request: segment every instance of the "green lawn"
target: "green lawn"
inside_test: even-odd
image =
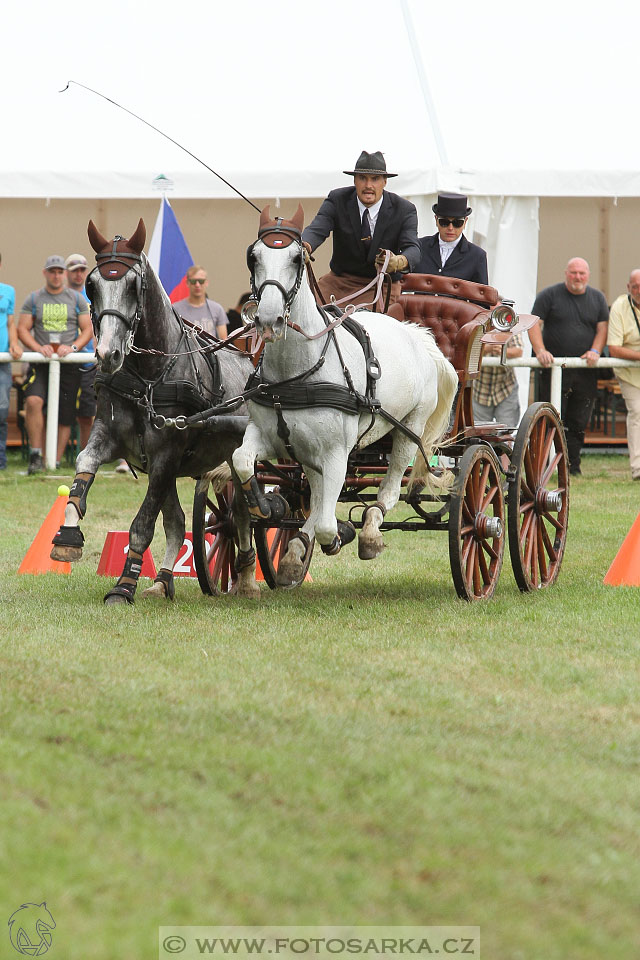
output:
[[[446,534],[387,533],[388,548],[377,562],[360,563],[354,544],[336,559],[314,554],[311,583],[291,592],[263,591],[260,603],[202,596],[195,580],[178,579],[175,604],[138,600],[134,608],[104,607],[101,600],[109,581],[95,574],[107,529],[127,529],[145,485],[105,469],[89,492],[85,557],[69,576],[18,576],[15,571],[68,473],[28,478],[16,454],[0,480],[1,756],[0,927],[23,902],[46,902],[57,923],[49,956],[77,960],[156,957],[158,925],[289,924],[480,925],[483,960],[636,960],[640,952],[639,772],[640,746],[638,591],[603,586],[603,577],[640,508],[640,485],[630,482],[627,457],[585,456],[582,477],[572,484],[570,528],[564,565],[557,586],[534,595],[519,594],[507,558],[494,600],[471,606],[456,598],[449,571]],[[179,490],[188,517],[194,484],[183,481]],[[153,548],[157,566],[165,547],[160,526]],[[17,956],[3,930],[0,957]]]

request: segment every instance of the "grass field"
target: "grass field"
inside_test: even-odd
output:
[[[494,600],[471,606],[457,599],[450,578],[446,534],[388,534],[384,557],[366,565],[352,546],[336,559],[314,556],[311,583],[294,592],[263,592],[260,603],[202,596],[195,580],[179,579],[175,604],[138,600],[134,609],[102,606],[107,580],[95,575],[107,529],[128,529],[145,483],[104,470],[90,491],[85,557],[69,576],[17,576],[17,567],[69,471],[29,479],[16,454],[0,480],[1,552],[1,790],[0,957],[14,956],[5,922],[22,903],[46,901],[58,925],[48,956],[76,960],[157,957],[158,925],[289,924],[480,925],[483,960],[635,960],[640,954],[639,772],[640,742],[638,590],[603,586],[603,577],[640,508],[640,485],[630,482],[627,457],[588,456],[572,492],[566,559],[557,586],[533,596],[518,593],[507,558]],[[179,491],[188,517],[194,484],[183,481]],[[158,565],[165,545],[159,528],[152,552]]]

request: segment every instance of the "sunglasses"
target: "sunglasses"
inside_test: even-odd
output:
[[[465,218],[454,218],[454,219],[442,217],[438,217],[437,221],[440,226],[445,227],[452,225],[456,228],[459,228],[463,226],[465,222]]]
[[[191,285],[202,285],[206,283],[208,279],[201,279],[198,278],[194,279],[189,279],[188,282]]]

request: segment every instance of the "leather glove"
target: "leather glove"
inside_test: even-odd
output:
[[[391,254],[389,260],[385,273],[392,274],[404,270],[408,267],[408,259],[403,255],[399,255]],[[377,254],[375,262],[377,266],[382,266],[384,262],[385,252],[386,251],[382,250]]]
[[[308,242],[303,240],[302,244],[304,251],[304,261],[307,265],[312,259],[312,250],[311,246]]]

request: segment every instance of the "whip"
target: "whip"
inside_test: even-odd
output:
[[[259,213],[262,211],[247,197],[220,174],[208,165],[188,149],[170,136],[148,121],[131,110],[102,93],[86,85],[73,80],[69,80],[64,88],[58,92],[62,93],[69,89],[71,84],[76,85],[86,90],[112,104],[135,118],[146,125],[182,150],[199,163],[223,182],[240,197],[248,203]]]

